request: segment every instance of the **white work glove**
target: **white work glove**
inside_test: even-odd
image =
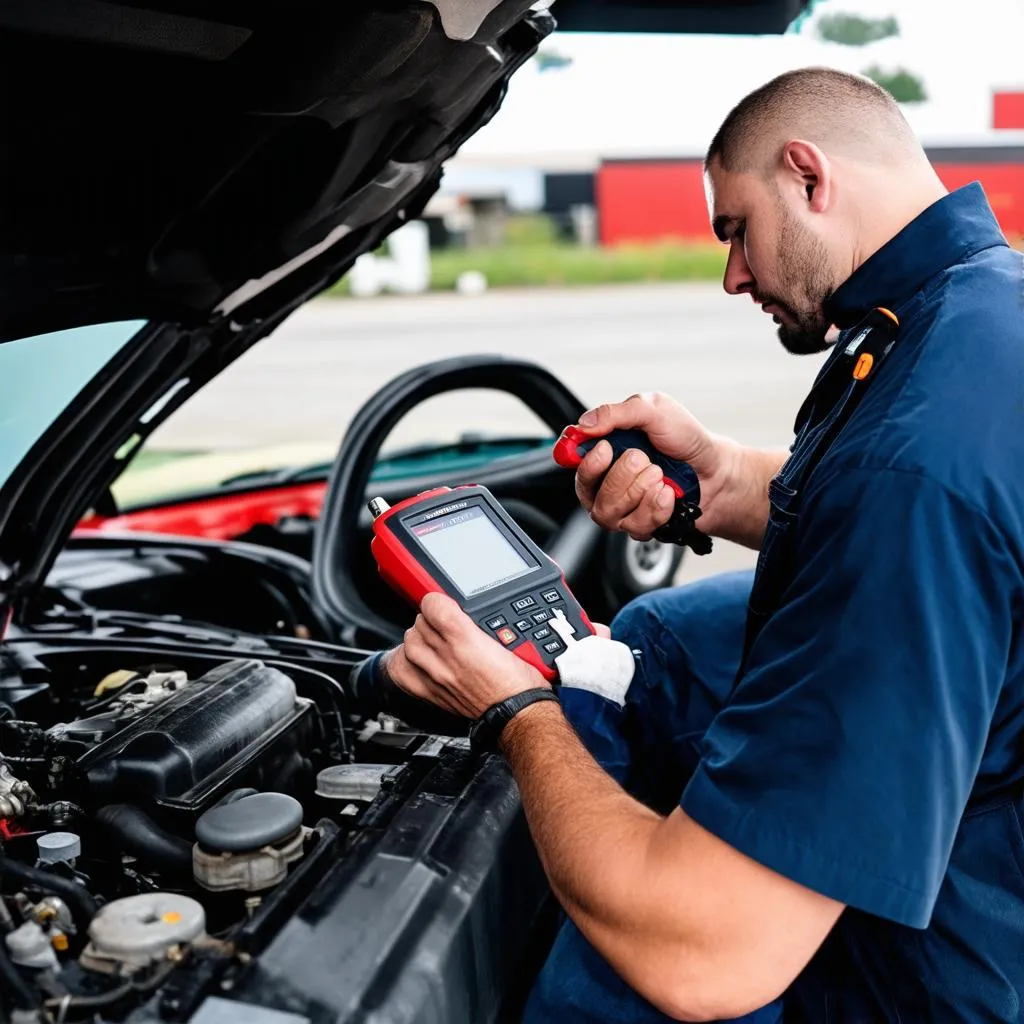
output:
[[[575,630],[560,610],[556,610],[549,624],[566,646],[566,650],[554,660],[562,686],[588,690],[622,707],[635,670],[636,662],[632,651],[625,643],[596,635],[587,635],[580,639],[575,638]]]

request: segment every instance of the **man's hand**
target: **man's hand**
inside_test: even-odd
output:
[[[403,644],[389,653],[384,660],[384,668],[390,678],[406,692],[456,714],[475,720],[494,704],[520,692],[549,685],[540,673],[483,632],[450,597],[432,592],[425,597],[415,624],[406,632]]]
[[[702,515],[697,525],[702,532],[758,548],[767,519],[767,484],[784,460],[786,452],[757,452],[709,432],[683,406],[662,393],[634,395],[622,403],[604,405],[581,416],[578,428],[592,436],[603,436],[615,429],[639,429],[646,433],[654,447],[663,454],[691,464],[700,481]],[[675,499],[660,470],[641,452],[632,450],[614,462],[609,444],[598,443],[577,468],[576,491],[581,504],[598,524],[607,529],[625,532],[637,540],[647,540],[671,518]]]

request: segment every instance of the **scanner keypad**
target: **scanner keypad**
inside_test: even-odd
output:
[[[559,611],[566,615],[565,598],[558,588],[551,587],[532,595],[526,595],[509,602],[507,606],[494,610],[480,623],[505,646],[513,646],[512,636],[534,643],[543,655],[556,656],[564,650],[564,645],[558,636],[545,625]]]

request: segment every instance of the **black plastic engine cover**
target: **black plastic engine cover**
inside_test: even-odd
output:
[[[429,759],[429,746],[441,747],[434,766],[410,796],[380,797],[378,803],[401,799],[401,807],[375,830],[371,811],[361,823],[362,835],[307,898],[293,906],[291,917],[266,949],[250,947],[252,965],[231,986],[230,995],[216,994],[189,1020],[191,1024],[258,1021],[257,1007],[269,1024],[483,1024],[518,1017],[507,1012],[531,977],[534,944],[550,892],[527,826],[513,774],[500,756],[474,757],[463,740],[429,744],[412,759]]]
[[[123,801],[145,804],[151,801],[169,808],[196,811],[221,794],[245,767],[267,755],[280,744],[299,750],[299,734],[314,712],[310,702],[297,697],[294,682],[284,673],[257,660],[239,660],[219,666],[149,710],[80,758],[78,766],[87,778],[91,800],[100,803]]]

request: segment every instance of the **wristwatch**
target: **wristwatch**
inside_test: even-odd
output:
[[[557,694],[552,688],[540,687],[516,694],[489,707],[484,713],[470,728],[469,736],[472,750],[477,753],[493,752],[497,750],[500,737],[506,725],[521,711],[530,705],[539,701],[547,700],[560,701]]]

